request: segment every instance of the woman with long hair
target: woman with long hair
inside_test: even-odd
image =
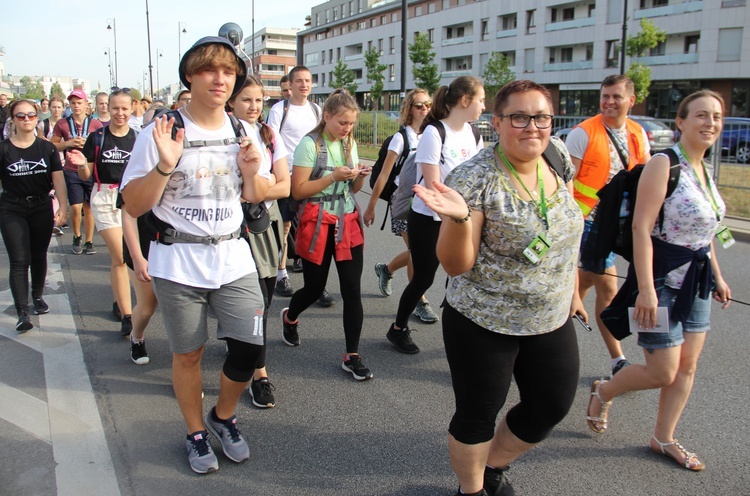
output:
[[[260,285],[264,298],[265,309],[263,319],[263,328],[267,330],[267,315],[271,305],[279,262],[279,236],[283,229],[281,215],[276,200],[280,198],[287,198],[290,193],[290,177],[286,159],[287,151],[280,136],[275,136],[273,130],[263,121],[264,88],[262,83],[257,77],[250,75],[246,80],[242,89],[237,95],[229,100],[228,105],[236,117],[250,124],[258,142],[263,144],[261,173],[268,175],[270,185],[264,201],[272,222],[264,232],[256,233],[248,232],[247,237],[258,272]],[[275,389],[269,380],[266,368],[266,351],[267,333],[263,332],[264,345],[249,389],[253,405],[258,408],[273,408],[276,403],[273,393]]]
[[[385,187],[393,168],[406,149],[408,157],[416,152],[418,142],[421,135],[421,126],[432,105],[430,97],[426,90],[418,88],[408,92],[402,104],[399,119],[402,128],[392,138],[379,176],[372,190],[371,197],[363,216],[365,225],[370,227],[375,219],[375,206],[380,195]],[[390,296],[392,292],[392,281],[394,273],[400,268],[407,267],[407,276],[411,281],[413,269],[408,249],[409,244],[406,220],[399,220],[391,218],[391,230],[394,235],[401,236],[408,250],[397,255],[388,263],[376,263],[375,272],[379,280],[379,288],[383,296]],[[435,323],[438,319],[431,307],[424,294],[417,306],[415,313],[424,323]]]
[[[43,299],[43,293],[47,272],[47,252],[54,223],[63,224],[67,217],[67,192],[59,152],[51,143],[36,136],[37,112],[34,102],[19,100],[10,104],[9,111],[16,132],[8,139],[0,143],[0,182],[3,190],[0,196],[0,229],[9,259],[9,284],[18,317],[16,328],[17,332],[25,332],[33,328],[29,315],[29,270],[31,273],[31,294],[35,315],[49,313],[49,307]],[[54,212],[49,192],[53,189],[61,207]]]
[[[291,346],[299,346],[298,316],[318,299],[325,286],[332,259],[335,260],[343,302],[343,324],[345,336],[345,351],[342,369],[359,381],[371,379],[373,375],[363,363],[358,351],[363,321],[363,310],[360,285],[363,263],[364,241],[362,220],[354,194],[360,190],[371,168],[358,164],[357,145],[352,134],[360,110],[354,98],[345,90],[337,88],[323,104],[322,120],[310,133],[301,140],[295,151],[292,178],[292,196],[303,204],[299,206],[299,225],[296,242],[297,252],[303,260],[304,287],[294,293],[289,306],[281,311],[284,342]]]
[[[473,156],[483,148],[483,139],[477,138],[470,122],[478,119],[485,108],[484,102],[485,94],[481,80],[471,76],[461,76],[447,86],[441,86],[434,95],[432,107],[422,124],[422,135],[416,150],[417,178],[430,190],[434,181],[443,182],[450,171]],[[435,250],[441,223],[440,217],[419,198],[415,197],[407,217],[409,248],[413,271],[412,278],[401,296],[395,321],[387,332],[387,338],[399,352],[410,354],[419,353],[419,347],[412,341],[408,320],[425,293],[432,285],[439,263]]]
[[[716,254],[714,237],[727,248],[732,238],[721,224],[727,209],[711,177],[713,170],[703,157],[722,133],[724,102],[720,95],[710,90],[701,90],[683,99],[678,107],[676,124],[681,133],[679,143],[672,147],[679,160],[680,173],[674,192],[666,198],[671,162],[664,153],[656,153],[643,170],[638,186],[633,221],[633,262],[635,270],[630,270],[623,286],[635,295],[633,321],[642,332],[638,332],[638,345],[644,349],[645,364],[634,364],[621,370],[608,381],[598,380],[593,382],[586,414],[587,424],[595,433],[603,433],[608,427],[609,408],[613,399],[625,392],[660,388],[660,396],[656,424],[649,445],[655,453],[671,458],[688,470],[701,472],[706,466],[697,455],[686,450],[673,436],[692,389],[698,362],[710,325],[710,294],[713,280],[713,297],[726,309],[731,298],[731,290],[722,276]],[[657,310],[660,306],[668,309],[668,322],[657,322]],[[668,327],[667,332],[653,332],[657,325]],[[659,223],[660,211],[663,211],[663,221]]]

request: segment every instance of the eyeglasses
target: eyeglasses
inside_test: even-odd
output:
[[[412,104],[413,106],[419,110],[420,110],[425,107],[428,109],[430,109],[432,105],[432,102],[428,101],[426,102],[417,102]]]
[[[184,102],[190,103],[191,99],[192,98],[179,98],[179,100],[177,101]]]
[[[535,115],[521,114],[501,114],[500,118],[509,117],[512,127],[522,129],[528,127],[528,126],[533,118],[535,125],[538,129],[546,129],[550,127],[554,116],[549,114],[539,114]]]
[[[131,90],[131,88],[120,88],[116,86],[112,86],[114,87],[111,87],[111,92],[114,93],[122,93],[129,94]]]
[[[22,121],[25,120],[33,120],[37,118],[37,113],[35,112],[30,112],[26,113],[17,113],[13,116],[17,119]]]

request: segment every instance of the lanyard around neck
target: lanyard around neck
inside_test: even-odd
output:
[[[529,196],[533,204],[538,208],[541,215],[547,228],[549,228],[547,212],[547,205],[542,172],[542,163],[541,159],[537,159],[537,179],[540,192],[540,197],[538,202],[534,199],[532,194],[521,179],[513,166],[507,158],[498,144],[497,149],[498,154],[508,169]]]
[[[682,155],[688,162],[695,178],[698,186],[709,201],[716,215],[717,221],[721,221],[720,210],[713,194],[713,190],[711,186],[711,179],[707,173],[702,158],[701,160],[703,167],[704,178],[706,182],[706,187],[705,189],[700,181],[696,172],[692,165],[688,156],[683,148],[682,143],[678,143],[679,148]]]

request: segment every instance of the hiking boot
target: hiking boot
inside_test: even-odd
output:
[[[84,250],[85,254],[90,255],[96,254],[97,252],[93,244],[93,242],[86,242],[84,245]]]
[[[612,377],[621,370],[625,367],[626,367],[632,364],[626,359],[621,359],[623,360],[620,360],[613,366],[611,376]]]
[[[293,261],[292,267],[292,271],[296,273],[304,272],[303,271],[303,266],[302,259],[298,258]]]
[[[135,364],[139,365],[143,365],[148,364],[150,360],[145,344],[145,340],[141,340],[137,342],[131,340],[130,345],[131,359]]]
[[[515,492],[505,472],[511,467],[507,466],[504,468],[495,468],[485,467],[484,478],[484,488],[487,492],[488,496],[515,496]]]
[[[18,320],[16,326],[16,331],[22,333],[27,331],[33,328],[33,325],[30,319],[27,308],[18,312]]]
[[[255,407],[264,409],[267,408],[273,408],[275,405],[275,399],[272,391],[276,388],[272,385],[267,377],[260,378],[262,379],[252,381],[249,390],[252,399],[252,403]]]
[[[363,365],[360,355],[345,355],[345,358],[342,364],[342,369],[347,372],[351,373],[354,379],[358,381],[364,381],[373,378],[373,375],[369,369]]]
[[[420,350],[410,337],[412,330],[406,327],[400,330],[395,329],[395,323],[390,326],[386,336],[386,337],[394,346],[399,352],[407,354],[414,354],[419,353]]]
[[[83,249],[82,238],[81,236],[74,236],[73,239],[72,248],[72,252],[75,254],[79,255],[83,253]]]
[[[188,455],[188,460],[193,471],[199,474],[205,474],[215,472],[219,469],[218,461],[208,441],[208,435],[207,431],[198,431],[188,435],[185,442]]]
[[[205,416],[205,423],[206,427],[210,433],[220,440],[225,455],[231,460],[237,463],[243,462],[249,458],[249,448],[237,427],[237,419],[235,415],[224,421],[215,420],[215,407]]]
[[[114,301],[112,307],[112,313],[116,321],[120,322],[122,319],[122,315],[118,305],[116,301]]]
[[[439,318],[432,309],[428,301],[425,299],[419,301],[415,309],[414,313],[422,322],[430,324],[438,322]]]
[[[32,300],[34,308],[34,314],[37,315],[49,313],[49,307],[47,303],[43,299],[40,295],[39,297],[33,297]]]
[[[129,336],[131,333],[133,328],[132,321],[132,316],[129,314],[123,316],[121,322],[121,327],[120,332],[121,336]]]
[[[294,290],[288,277],[284,277],[276,282],[275,291],[279,296],[290,297],[294,295]]]
[[[334,297],[329,294],[325,287],[319,298],[317,302],[320,307],[326,308],[331,307],[335,302]]]
[[[285,317],[288,311],[288,307],[281,309],[280,315],[282,322],[282,338],[285,343],[289,346],[295,347],[300,345],[300,340],[297,328],[298,326],[298,321],[294,323],[288,323]]]
[[[392,283],[393,275],[387,271],[387,264],[381,263],[377,263],[374,267],[375,272],[379,280],[379,287],[380,291],[383,296],[390,296],[392,293]]]

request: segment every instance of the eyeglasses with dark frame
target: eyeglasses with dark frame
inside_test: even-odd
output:
[[[18,113],[14,114],[14,117],[19,120],[23,121],[24,120],[32,120],[36,119],[38,114],[35,112],[29,112],[27,113]]]
[[[419,110],[420,110],[424,107],[427,107],[425,108],[430,109],[432,105],[432,102],[430,101],[426,101],[428,102],[417,102],[412,104],[413,106]]]
[[[511,126],[518,129],[523,129],[529,126],[531,120],[534,120],[535,126],[539,129],[546,129],[551,127],[554,115],[548,114],[539,114],[535,115],[521,114],[501,114],[500,118],[508,117],[510,118]]]

